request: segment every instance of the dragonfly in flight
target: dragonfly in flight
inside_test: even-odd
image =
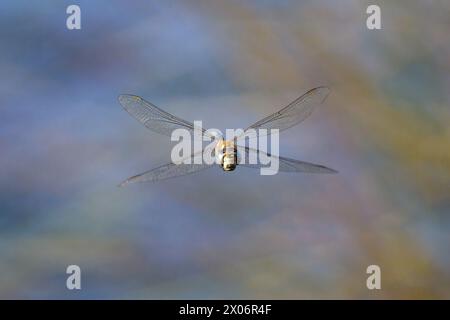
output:
[[[124,94],[119,96],[119,101],[122,106],[130,115],[152,131],[170,137],[174,129],[186,129],[193,133],[196,128],[193,123],[172,115],[140,97],[135,95]],[[326,98],[330,92],[329,88],[321,86],[310,90],[280,110],[268,116],[253,124],[242,132],[246,133],[251,129],[267,129],[266,135],[270,135],[270,129],[285,130],[305,120],[312,112],[315,106],[320,105]],[[272,156],[260,150],[238,145],[236,142],[239,137],[230,140],[218,139],[213,152],[218,157],[217,162],[224,171],[233,171],[238,165],[253,168],[261,168],[262,164],[241,163],[239,159],[241,154],[247,157],[263,153],[267,157]],[[205,163],[197,164],[195,160],[188,163],[169,163],[131,177],[122,182],[120,186],[138,182],[157,181],[199,172],[213,165]],[[337,173],[337,171],[322,165],[277,156],[279,163],[278,171],[287,172],[319,173],[326,174]],[[190,155],[191,160],[197,157],[200,153]],[[203,134],[208,135],[207,131],[201,128]]]

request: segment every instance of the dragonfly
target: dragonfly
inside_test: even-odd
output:
[[[204,128],[196,128],[193,123],[173,115],[159,108],[153,104],[136,95],[122,94],[118,98],[121,105],[131,116],[150,130],[163,135],[170,136],[175,129],[186,129],[193,133],[195,129],[200,129],[202,134],[213,138]],[[255,132],[259,129],[266,129],[266,135],[270,135],[272,129],[277,129],[281,132],[298,124],[310,116],[316,106],[322,104],[330,93],[330,88],[321,86],[310,90],[293,101],[280,110],[256,122],[243,131],[243,135],[251,130]],[[131,177],[122,182],[119,186],[125,186],[132,183],[145,182],[153,182],[200,172],[213,166],[213,164],[195,162],[195,157],[201,157],[204,151],[189,155],[191,161],[172,162]],[[273,156],[260,150],[238,145],[236,141],[241,137],[237,136],[233,140],[218,139],[213,151],[218,158],[217,163],[226,172],[234,171],[237,166],[253,168],[261,168],[263,163],[252,164],[241,161],[242,156],[247,157],[264,154],[267,158]],[[293,172],[327,174],[337,173],[337,171],[322,165],[278,156],[279,165],[278,172]]]

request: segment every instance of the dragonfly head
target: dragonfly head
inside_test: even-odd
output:
[[[226,140],[219,140],[216,146],[215,152],[217,159],[217,163],[221,166],[224,171],[232,171],[235,169],[238,162],[237,159],[237,149],[234,141]]]
[[[231,171],[235,170],[237,164],[236,162],[236,158],[235,154],[227,154],[223,156],[222,160],[222,164],[221,164],[224,171]]]

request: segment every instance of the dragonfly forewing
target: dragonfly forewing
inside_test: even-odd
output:
[[[313,111],[316,106],[322,104],[331,91],[328,87],[321,86],[310,90],[280,110],[264,118],[248,127],[238,139],[242,138],[245,134],[249,138],[259,137],[269,135],[271,129],[278,129],[280,132],[298,124],[307,118]],[[258,129],[267,129],[266,135],[259,131],[255,131]],[[256,129],[254,130],[248,130],[250,129]]]
[[[189,130],[192,134],[195,128],[194,124],[190,122],[175,116],[159,108],[153,104],[136,95],[124,94],[119,96],[119,101],[123,108],[133,117],[149,129],[153,131],[167,136],[171,136],[174,130],[183,128]],[[212,138],[209,134],[207,134],[205,129],[201,128],[197,128],[202,134]]]

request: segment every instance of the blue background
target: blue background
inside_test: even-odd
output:
[[[382,7],[382,30],[369,31],[366,27],[368,1],[188,1],[5,1],[0,4],[0,298],[387,298],[450,298],[449,214],[450,210],[450,113],[449,109],[450,3],[443,1],[370,1]],[[127,177],[170,161],[170,139],[150,132],[125,113],[116,99],[120,93],[136,94],[187,120],[202,120],[205,128],[242,128],[275,111],[317,85],[328,85],[333,92],[305,123],[281,134],[281,155],[323,164],[339,170],[337,175],[282,174],[262,177],[255,171],[241,167],[229,175],[216,168],[198,174],[157,183],[118,188],[117,184]],[[366,268],[373,263],[382,269],[382,291],[366,290]],[[82,291],[66,290],[67,265],[78,264],[82,271]],[[66,29],[66,7],[72,3],[81,6],[82,30]]]

